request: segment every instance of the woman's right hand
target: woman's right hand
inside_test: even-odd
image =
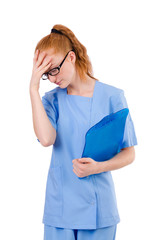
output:
[[[39,50],[37,50],[34,55],[33,62],[33,66],[31,79],[30,84],[30,90],[35,89],[35,90],[39,90],[40,84],[40,79],[42,76],[42,74],[46,72],[48,68],[52,65],[51,64],[52,57],[48,56],[47,57],[45,52],[43,52],[39,54]]]

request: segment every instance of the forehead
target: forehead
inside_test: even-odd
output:
[[[49,49],[42,51],[46,53],[46,55],[50,56],[54,59],[56,60],[57,59],[61,58],[63,55],[60,53],[54,53],[56,52],[52,49]]]

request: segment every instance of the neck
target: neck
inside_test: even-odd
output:
[[[72,95],[73,94],[78,95],[82,95],[86,93],[88,93],[92,91],[94,85],[95,79],[93,79],[87,75],[86,76],[86,80],[85,82],[81,80],[78,74],[76,73],[75,77],[73,79],[70,83],[67,88],[67,93]]]

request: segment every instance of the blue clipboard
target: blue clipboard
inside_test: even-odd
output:
[[[89,157],[96,161],[104,161],[108,160],[120,152],[121,147],[124,134],[125,125],[127,116],[129,112],[129,108],[125,108],[121,110],[106,116],[87,131],[85,137],[85,143],[82,155],[82,158],[87,157]]]

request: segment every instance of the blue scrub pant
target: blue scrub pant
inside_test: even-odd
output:
[[[115,240],[117,225],[115,225],[107,227],[95,229],[71,229],[54,227],[49,225],[44,224],[44,239],[42,240]]]

